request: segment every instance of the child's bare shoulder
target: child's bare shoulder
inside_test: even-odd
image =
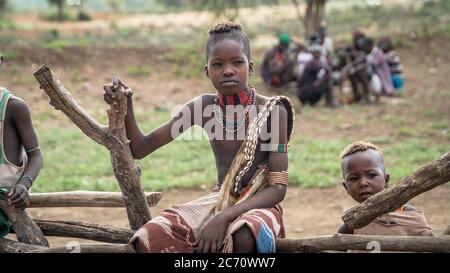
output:
[[[29,109],[26,103],[23,99],[14,96],[10,99],[9,99],[6,110],[8,114],[9,114],[13,117],[18,117],[22,115],[29,115]]]

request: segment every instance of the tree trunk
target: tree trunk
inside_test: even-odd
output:
[[[125,205],[121,192],[105,192],[83,191],[72,191],[70,192],[35,193],[30,194],[30,203],[29,208],[42,207],[124,207]],[[161,192],[147,192],[145,195],[146,201],[149,207],[155,207],[161,198]]]
[[[307,0],[306,3],[306,7],[304,21],[305,35],[305,39],[308,39],[312,33],[317,32],[319,27],[322,22],[324,18],[325,10],[325,0]]]
[[[54,236],[76,238],[85,239],[109,243],[128,243],[135,232],[132,230],[105,225],[77,221],[47,220],[35,220],[36,224],[40,227],[46,236]]]
[[[357,235],[335,234],[337,235],[295,239],[278,239],[276,244],[277,248],[277,252],[310,252],[333,251],[362,250],[377,252],[383,251],[416,252],[450,252],[450,236],[375,236]]]
[[[64,1],[62,0],[60,2],[59,0],[57,4],[58,12],[58,19],[60,22],[64,21],[65,17],[64,19]]]
[[[111,105],[108,111],[109,126],[106,127],[99,124],[82,109],[63,86],[48,66],[42,65],[34,74],[41,87],[51,99],[50,103],[57,109],[65,113],[85,134],[98,143],[103,145],[110,151],[113,170],[122,192],[127,211],[129,222],[132,229],[136,230],[151,219],[144,193],[141,187],[140,174],[132,156],[125,130],[125,117],[127,109],[127,99],[122,88],[114,91],[117,99],[115,104]]]
[[[15,241],[3,238],[0,238],[0,253],[27,253],[44,248],[43,246],[39,246],[30,244],[22,243]]]
[[[25,210],[21,210],[10,206],[6,200],[0,200],[0,208],[5,212],[8,217],[11,224],[16,233],[19,242],[29,244],[41,246],[48,246],[48,242],[40,229],[36,224],[29,216]]]
[[[372,196],[365,201],[346,212],[342,218],[345,224],[351,229],[357,229],[365,226],[381,215],[393,211],[406,203],[414,197],[433,188],[450,181],[450,151],[440,158],[424,166],[409,176],[402,179],[396,186],[387,189]]]
[[[35,253],[135,253],[133,247],[127,244],[70,244],[65,247],[43,248],[33,251]]]

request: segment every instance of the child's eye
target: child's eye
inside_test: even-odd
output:
[[[370,178],[373,178],[377,176],[376,174],[372,173],[368,174],[369,179]]]
[[[241,60],[237,60],[233,63],[236,65],[240,65],[244,63],[245,62]]]
[[[212,66],[215,67],[219,67],[223,64],[219,63],[212,63]]]
[[[357,181],[358,178],[356,177],[352,177],[348,178],[349,183],[350,182],[354,182]]]

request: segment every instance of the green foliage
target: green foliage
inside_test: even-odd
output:
[[[148,77],[150,74],[150,70],[147,68],[140,66],[129,66],[128,69],[128,75],[132,76],[133,77]]]

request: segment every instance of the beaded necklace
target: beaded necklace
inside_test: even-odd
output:
[[[234,133],[240,130],[245,123],[245,120],[248,118],[249,114],[253,108],[255,100],[255,93],[253,88],[250,86],[236,94],[231,96],[225,96],[219,93],[215,99],[214,108],[215,118],[219,123],[221,127],[225,129],[226,132]],[[240,121],[237,118],[237,113],[235,113],[231,116],[224,115],[222,110],[220,106],[241,104],[245,103],[243,115]],[[232,120],[232,122],[228,121],[227,118]]]

